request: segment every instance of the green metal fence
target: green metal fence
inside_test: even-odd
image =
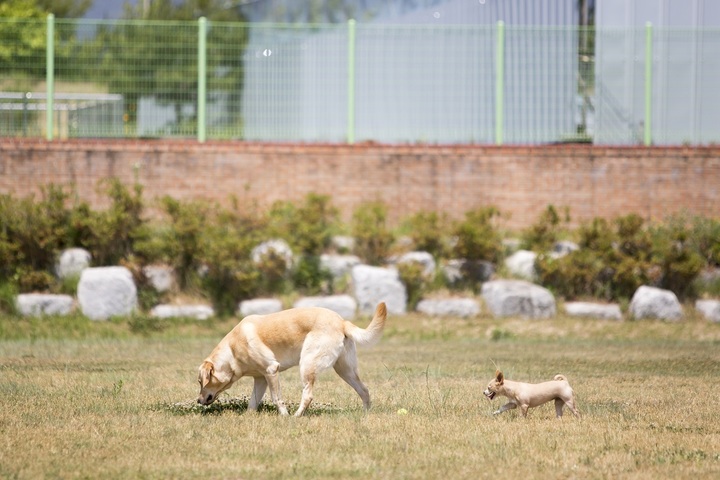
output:
[[[522,27],[504,24],[469,26],[427,26],[362,24],[284,25],[195,22],[103,21],[56,19],[51,15],[44,21],[0,18],[0,137],[82,138],[183,138],[263,141],[506,144],[535,144],[578,141],[606,144],[703,144],[720,142],[720,96],[715,87],[720,81],[720,29],[671,29],[648,26],[638,29],[595,30],[572,27]]]

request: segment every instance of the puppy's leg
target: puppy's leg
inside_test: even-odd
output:
[[[574,396],[571,396],[568,400],[564,402],[576,417],[580,417],[581,416],[575,405],[575,401]]]
[[[272,362],[266,370],[265,378],[270,390],[272,400],[278,409],[279,413],[284,416],[290,415],[280,395],[279,374],[279,368],[280,364],[277,362]]]
[[[517,404],[513,402],[508,402],[499,409],[492,414],[497,415],[509,410],[517,408]]]
[[[563,414],[563,407],[565,403],[562,399],[558,398],[554,399],[555,404],[556,416],[558,418],[562,418]]]
[[[265,393],[268,385],[267,380],[263,377],[254,377],[254,386],[252,394],[248,405],[248,409],[255,411],[261,403]]]
[[[366,412],[370,409],[371,404],[369,392],[367,388],[360,379],[357,368],[357,361],[354,342],[350,343],[343,354],[339,357],[334,367],[336,373],[356,391],[362,400]]]

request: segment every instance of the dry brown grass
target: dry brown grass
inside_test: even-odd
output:
[[[679,324],[652,322],[613,323],[562,318],[541,321],[480,319],[470,320],[390,316],[385,338],[373,349],[359,351],[361,372],[373,398],[373,410],[366,416],[355,393],[330,371],[322,376],[314,394],[316,403],[306,418],[279,418],[271,407],[256,414],[245,413],[242,398],[250,392],[251,382],[242,379],[218,405],[208,410],[194,406],[197,366],[234,322],[229,321],[201,326],[185,323],[173,330],[139,336],[114,325],[118,339],[108,335],[108,326],[88,326],[80,338],[0,340],[0,427],[0,478],[464,478],[712,478],[720,474],[720,327],[694,318]],[[503,399],[488,402],[480,393],[495,370],[496,363],[509,378],[536,383],[562,371],[574,387],[583,419],[555,419],[552,403],[533,410],[526,420],[513,411],[493,418],[492,413]],[[297,369],[282,373],[284,398],[295,406],[301,395]],[[408,415],[397,415],[400,408],[408,409]]]

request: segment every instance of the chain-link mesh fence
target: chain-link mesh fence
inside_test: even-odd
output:
[[[720,98],[715,87],[720,81],[720,29],[635,28],[631,29],[515,26],[498,24],[441,26],[358,24],[289,25],[206,22],[168,22],[48,19],[22,20],[1,18],[0,33],[0,136],[62,138],[86,137],[235,139],[261,141],[501,144],[538,144],[564,142],[592,142],[600,144],[706,144],[720,142]]]

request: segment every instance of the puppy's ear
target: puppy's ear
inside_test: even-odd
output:
[[[504,380],[504,376],[502,372],[498,370],[496,372],[496,380],[499,384],[503,384]]]
[[[201,386],[204,387],[209,383],[212,376],[214,372],[214,366],[212,362],[208,361],[204,361],[201,365],[199,369],[199,377],[201,382]]]

